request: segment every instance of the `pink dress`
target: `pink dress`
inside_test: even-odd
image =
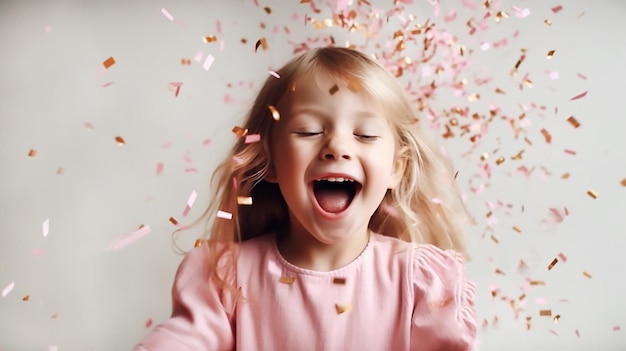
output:
[[[285,260],[278,251],[275,236],[267,235],[241,243],[235,283],[241,290],[246,300],[233,311],[233,303],[228,294],[218,290],[210,278],[206,262],[208,250],[201,248],[194,249],[184,258],[177,272],[173,288],[173,310],[171,318],[156,327],[134,350],[140,351],[233,350],[317,350],[369,350],[462,351],[476,349],[476,325],[473,299],[475,294],[475,285],[466,278],[461,254],[451,251],[445,251],[431,245],[418,245],[373,233],[367,247],[358,258],[346,266],[330,272],[317,272],[296,267]]]

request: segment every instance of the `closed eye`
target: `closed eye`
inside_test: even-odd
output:
[[[324,132],[295,132],[293,133],[300,136],[307,137],[314,136],[322,134]]]
[[[363,135],[355,134],[356,137],[362,140],[367,141],[374,141],[381,137],[377,136],[371,135]]]

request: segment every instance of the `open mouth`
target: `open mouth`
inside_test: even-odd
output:
[[[355,197],[361,189],[361,184],[355,180],[337,177],[329,177],[323,179],[315,180],[312,185],[314,195],[320,207],[325,211],[331,213],[339,213],[347,209]]]

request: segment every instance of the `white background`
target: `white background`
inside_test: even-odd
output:
[[[307,14],[318,21],[330,17],[331,7],[318,0],[319,15],[298,1],[244,0],[28,1],[0,1],[0,287],[6,296],[0,299],[0,350],[128,350],[149,332],[146,322],[160,323],[170,314],[170,285],[181,257],[173,247],[171,216],[185,224],[201,214],[209,199],[208,177],[235,139],[230,129],[240,122],[262,80],[292,56],[296,44],[319,38],[309,45],[319,47],[330,34],[341,47],[348,41],[365,47],[365,52],[381,54],[404,18],[417,17],[410,23],[436,23],[437,33],[448,32],[453,39],[440,45],[435,58],[399,78],[413,90],[434,80],[439,87],[428,103],[442,124],[435,132],[459,169],[458,182],[478,225],[468,228],[469,274],[478,283],[477,309],[482,350],[626,350],[626,321],[624,248],[626,244],[626,188],[619,184],[626,176],[625,104],[626,58],[626,2],[618,0],[588,1],[492,1],[492,16],[471,36],[468,20],[476,27],[487,11],[480,0],[441,0],[439,15],[430,1],[418,0],[386,19],[377,37],[367,44],[362,34],[339,28],[316,30],[304,22]],[[441,139],[449,110],[455,106],[468,109],[470,117],[456,116],[461,124],[469,124],[471,132],[462,136],[457,126],[453,138]],[[151,226],[150,234],[118,250],[106,250],[120,235],[134,231],[142,224]],[[500,108],[474,146],[469,136],[481,133],[473,114],[488,118],[490,105]],[[200,234],[200,228],[182,233],[176,243],[186,251]],[[453,78],[450,55],[460,59],[459,46],[463,44],[465,67]],[[465,95],[457,96],[449,83],[467,78]],[[199,195],[187,218],[181,215],[193,190]],[[383,12],[393,9],[393,0],[370,2]],[[421,47],[407,42],[406,56],[415,58]],[[527,55],[515,76],[510,74],[524,49]],[[254,45],[261,38],[267,39],[268,49],[255,52]],[[207,71],[201,66],[209,53],[216,59]],[[563,213],[566,207],[569,214],[558,222],[550,209]],[[561,253],[566,256],[549,271],[548,264]],[[102,62],[112,56],[117,63],[105,70]],[[573,115],[582,124],[576,129],[566,119]],[[218,41],[204,44],[202,37],[215,34]],[[509,14],[498,23],[493,19],[499,10]],[[178,97],[169,82],[182,82]],[[433,71],[437,64],[448,68],[437,76]],[[471,93],[481,94],[477,102],[468,101]],[[508,119],[520,129],[517,139]],[[550,132],[551,142],[547,143],[541,129]],[[540,310],[551,310],[552,317],[540,316]],[[172,22],[160,11],[164,7],[173,17]],[[118,135],[126,141],[122,147],[114,139]],[[44,236],[43,225],[48,220],[49,234]],[[529,285],[530,280],[542,281],[546,285]],[[526,73],[533,87],[522,83]],[[560,4],[564,8],[556,13],[550,9]],[[522,160],[511,159],[523,149]],[[447,22],[445,18],[454,11],[456,18]],[[591,189],[598,195],[595,200],[586,192]],[[570,99],[587,90],[585,98]],[[478,86],[476,79],[492,79]],[[494,47],[503,38],[507,44]],[[552,60],[545,56],[554,49]]]

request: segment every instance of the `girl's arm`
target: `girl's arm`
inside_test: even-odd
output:
[[[222,350],[233,350],[234,340],[234,333],[231,314],[227,312],[221,292],[214,284],[209,271],[207,257],[208,251],[206,246],[200,246],[188,253],[182,261],[177,271],[172,290],[172,296],[173,310],[170,318],[155,328],[139,345],[135,346],[134,351],[161,351]]]
[[[431,245],[422,245],[416,249],[412,275],[414,277],[413,290],[415,302],[411,328],[411,350],[418,351],[473,351],[477,349],[476,334],[476,319],[474,307],[474,300],[476,289],[475,285],[467,279],[461,254],[449,250],[445,251]]]

